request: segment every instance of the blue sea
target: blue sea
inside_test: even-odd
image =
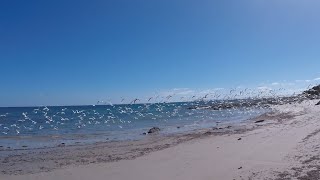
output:
[[[153,127],[158,127],[161,129],[160,134],[165,135],[188,132],[199,129],[213,127],[217,126],[217,123],[239,123],[268,111],[268,108],[254,107],[246,107],[216,110],[206,108],[205,104],[200,104],[196,102],[182,102],[180,103],[166,103],[144,104],[108,105],[86,106],[68,106],[16,107],[0,108],[0,146],[4,148],[8,147],[13,148],[55,146],[62,142],[68,144],[74,144],[112,141],[135,140],[141,139],[149,136],[143,134]],[[189,109],[195,106],[204,107],[202,108]]]

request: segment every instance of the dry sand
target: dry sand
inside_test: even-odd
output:
[[[127,179],[134,180],[162,180],[166,179],[183,180],[215,180],[266,179],[283,180],[287,179],[310,180],[320,179],[320,106],[315,106],[316,101],[306,101],[301,103],[274,106],[275,114],[259,117],[265,121],[261,123],[250,123],[243,127],[226,128],[222,130],[205,130],[187,135],[179,135],[175,137],[154,137],[147,140],[136,142],[129,142],[125,144],[117,144],[103,143],[87,146],[64,147],[29,151],[21,151],[14,155],[3,155],[0,159],[1,180],[58,180],[62,179],[73,180],[123,180]]]

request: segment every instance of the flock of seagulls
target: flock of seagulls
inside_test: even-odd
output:
[[[133,127],[138,126],[145,122],[153,122],[158,123],[175,121],[176,122],[198,122],[211,120],[212,121],[224,119],[237,116],[250,116],[263,111],[267,108],[263,103],[252,101],[267,98],[273,98],[274,101],[287,101],[279,95],[286,90],[282,88],[274,90],[265,89],[259,90],[247,89],[239,89],[235,88],[226,93],[219,93],[215,92],[209,93],[202,93],[186,96],[182,96],[173,93],[165,96],[156,95],[152,97],[142,98],[136,98],[129,100],[121,97],[121,104],[115,105],[109,100],[105,101],[98,101],[94,106],[47,107],[27,108],[22,111],[19,109],[9,109],[11,111],[0,114],[0,132],[4,135],[11,135],[41,133],[49,133],[57,131],[64,133],[94,126],[103,130],[110,129],[122,129],[126,127]],[[217,103],[223,105],[231,102],[236,102],[243,106],[233,106],[226,108],[219,108],[212,111],[212,107]]]

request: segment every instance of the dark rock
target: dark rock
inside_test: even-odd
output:
[[[241,167],[238,168],[239,170],[243,168]]]
[[[319,102],[315,105],[320,105],[320,100]]]
[[[156,127],[151,128],[148,132],[148,134],[155,133],[159,132],[160,130],[160,128]]]
[[[242,140],[242,138],[238,138],[238,140]]]
[[[303,94],[312,99],[318,97],[319,97],[320,93],[320,85],[316,86],[314,86],[314,87],[308,90],[303,92]]]
[[[179,125],[177,128],[178,129],[180,129]]]
[[[148,134],[145,132],[141,134],[146,135]]]
[[[57,146],[59,147],[64,147],[65,145],[65,143],[62,143]]]
[[[24,145],[21,147],[25,148],[29,146]]]
[[[261,123],[265,121],[266,120],[259,120],[255,121],[255,123]]]
[[[232,127],[233,126],[228,126],[225,128],[229,128],[228,129]]]

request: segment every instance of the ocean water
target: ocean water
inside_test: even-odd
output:
[[[228,109],[216,110],[204,108],[190,109],[190,107],[199,106],[199,102],[186,102],[184,103],[167,103],[145,104],[117,105],[81,106],[65,106],[43,107],[20,107],[0,108],[0,146],[16,148],[22,147],[32,147],[53,146],[63,142],[67,144],[84,143],[103,141],[110,141],[133,140],[147,137],[142,134],[152,127],[159,127],[161,130],[161,134],[183,133],[198,129],[217,126],[217,123],[238,123],[266,112],[269,109],[258,107],[246,107]]]

